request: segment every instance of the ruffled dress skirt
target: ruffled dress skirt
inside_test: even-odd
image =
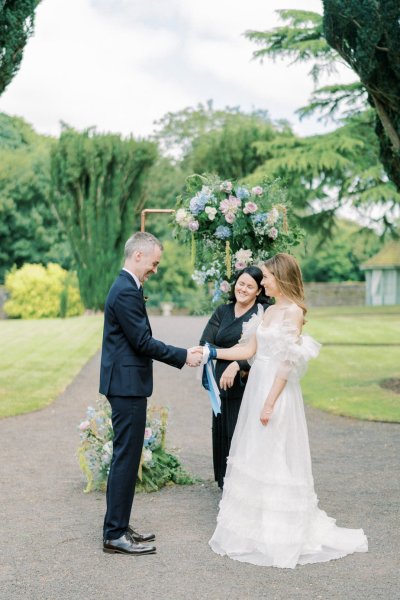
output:
[[[267,426],[263,426],[259,419],[262,407],[275,377],[277,366],[274,357],[258,354],[251,369],[231,447],[216,529],[209,543],[214,552],[236,560],[257,565],[293,568],[298,564],[322,562],[340,558],[355,552],[367,552],[368,543],[362,529],[347,529],[336,526],[335,521],[318,507],[318,500],[314,490],[308,435],[301,389],[298,379],[289,380],[274,408],[273,414]]]

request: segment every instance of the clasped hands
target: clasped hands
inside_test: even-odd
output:
[[[198,347],[193,347],[188,349],[187,351],[187,355],[186,364],[187,365],[191,367],[197,367],[201,365],[204,350],[202,346],[196,346]]]

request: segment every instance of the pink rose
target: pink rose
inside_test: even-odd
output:
[[[247,214],[251,214],[255,213],[258,209],[258,207],[256,203],[250,201],[246,203],[243,209],[243,213]]]
[[[235,218],[235,217],[234,213],[230,212],[227,212],[225,215],[225,219],[228,223],[232,224],[234,222]]]
[[[193,232],[198,230],[199,228],[199,222],[195,220],[189,222],[188,227]]]
[[[278,237],[278,230],[274,227],[273,227],[269,230],[268,235],[269,237],[274,240]]]
[[[263,193],[263,188],[260,186],[256,186],[252,188],[251,192],[255,195],[262,195]]]
[[[86,421],[81,422],[80,426],[79,424],[79,429],[82,431],[84,431],[89,428],[90,428],[90,421],[88,420],[84,420]]]
[[[244,269],[246,266],[246,264],[245,263],[241,261],[237,261],[235,264],[235,269],[238,270]]]
[[[232,182],[228,181],[225,181],[220,184],[220,188],[222,191],[229,192],[233,189],[233,185]]]
[[[221,282],[220,286],[220,290],[224,293],[226,293],[230,291],[231,287],[229,283],[225,280]]]

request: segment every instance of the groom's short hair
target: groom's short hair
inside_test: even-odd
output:
[[[156,246],[163,250],[162,244],[155,236],[150,233],[146,232],[137,232],[128,239],[125,244],[124,254],[124,258],[126,259],[130,258],[135,251],[141,251],[145,253],[150,251]]]

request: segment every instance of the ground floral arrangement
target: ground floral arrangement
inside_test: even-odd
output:
[[[149,406],[147,412],[147,417],[143,449],[136,487],[137,491],[153,492],[167,484],[174,483],[183,485],[195,483],[193,479],[185,472],[176,456],[166,451],[165,446],[165,441],[168,417],[168,408]],[[87,481],[84,492],[95,490],[105,491],[111,462],[113,447],[112,443],[113,433],[111,419],[111,407],[105,398],[99,398],[96,408],[88,406],[86,418],[79,424],[80,442],[77,453],[80,467]]]
[[[297,245],[302,237],[302,232],[296,227],[288,228],[286,193],[277,181],[267,182],[250,188],[231,181],[223,181],[217,177],[194,175],[188,178],[186,193],[178,198],[176,209],[174,235],[179,241],[192,244],[192,257],[195,269],[192,276],[198,285],[208,284],[212,286],[214,301],[224,299],[230,290],[230,281],[233,270],[239,270],[251,264],[262,262],[278,252],[288,251],[292,246]]]

